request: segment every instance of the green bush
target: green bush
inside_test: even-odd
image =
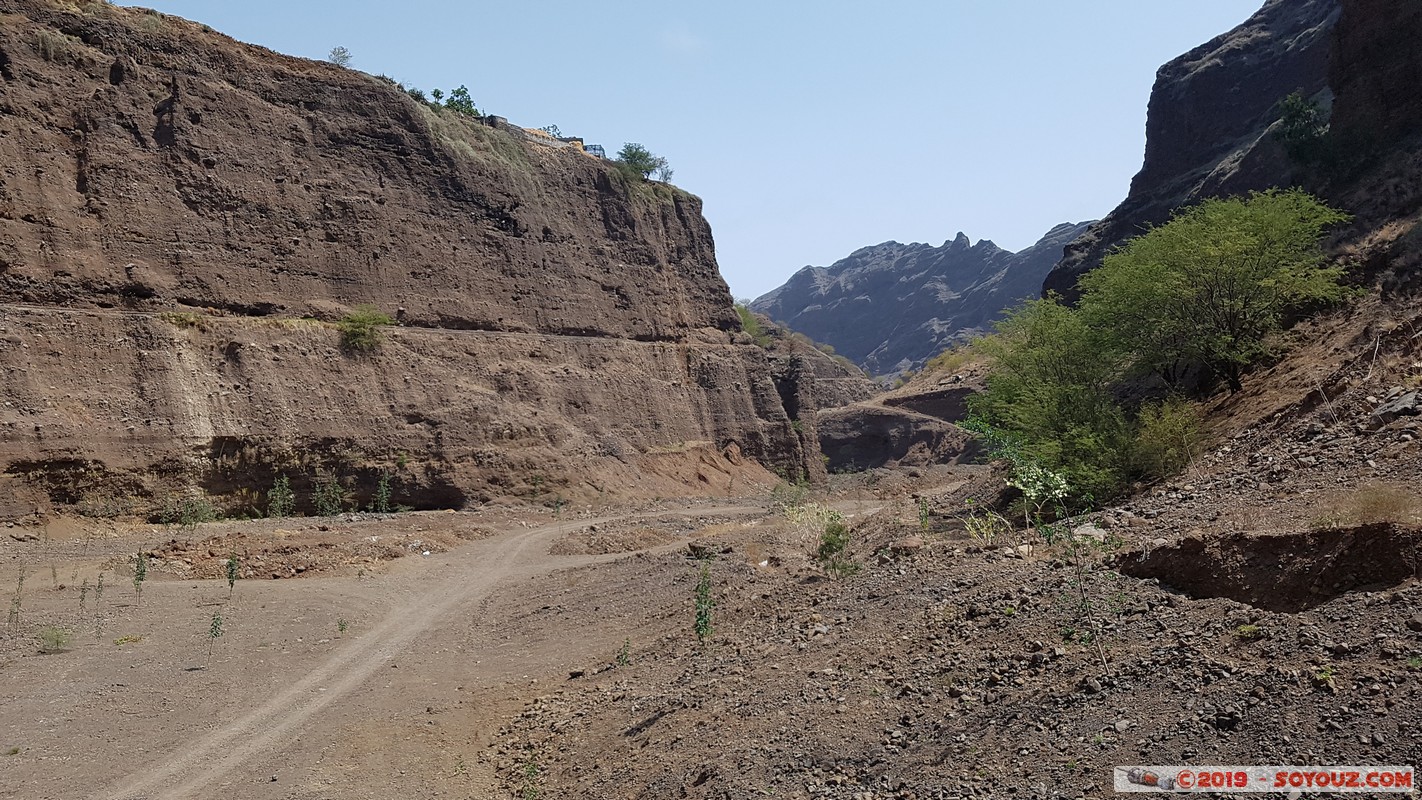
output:
[[[314,484],[312,501],[318,516],[328,517],[338,515],[343,511],[348,498],[348,492],[335,477],[317,478]]]
[[[1329,125],[1328,116],[1316,102],[1306,98],[1299,92],[1294,92],[1283,99],[1278,105],[1279,123],[1274,134],[1290,157],[1297,163],[1306,165],[1318,162],[1325,155]]]
[[[284,474],[274,480],[272,488],[268,491],[268,518],[277,519],[292,516],[295,506],[295,495],[290,486],[289,479]]]
[[[754,343],[762,348],[769,348],[771,344],[771,337],[753,311],[745,303],[736,303],[735,308],[740,319],[742,330],[753,338]]]
[[[48,626],[41,629],[39,633],[40,643],[40,652],[44,654],[52,654],[61,652],[67,648],[72,640],[72,633],[65,629],[53,626]]]
[[[1350,293],[1341,283],[1343,268],[1327,265],[1320,243],[1326,230],[1350,218],[1300,190],[1270,190],[1244,198],[1210,199],[1176,214],[1171,221],[1127,242],[1079,281],[1084,324],[1129,357],[1135,369],[1155,372],[1170,380],[1190,365],[1201,365],[1227,384],[1233,393],[1242,390],[1242,371],[1268,353],[1267,340],[1280,329],[1285,313],[1345,299]]]
[[[1143,407],[1138,415],[1135,454],[1138,467],[1145,475],[1155,478],[1164,478],[1180,473],[1197,458],[1202,436],[1200,412],[1195,405],[1180,397],[1172,397],[1163,402]]]
[[[381,328],[394,324],[395,320],[372,305],[364,304],[356,307],[353,311],[342,317],[337,326],[341,333],[342,346],[349,351],[358,352],[371,352],[378,348],[382,340]]]

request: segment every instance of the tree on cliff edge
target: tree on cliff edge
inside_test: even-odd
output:
[[[626,172],[639,176],[645,180],[655,173],[665,176],[664,180],[670,177],[671,171],[666,159],[654,154],[641,144],[629,142],[622,147],[614,161]]]

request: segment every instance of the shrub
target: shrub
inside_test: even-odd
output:
[[[381,327],[394,324],[395,320],[372,305],[364,304],[358,306],[351,312],[340,319],[337,326],[341,333],[341,343],[346,350],[354,352],[371,352],[378,348],[382,340]]]
[[[207,316],[194,312],[165,312],[160,314],[159,318],[179,328],[192,328],[200,330],[207,330]]]
[[[65,629],[53,626],[48,626],[41,629],[39,633],[40,643],[40,652],[44,654],[52,654],[64,651],[72,641],[72,633]]]
[[[1173,397],[1163,402],[1143,407],[1138,418],[1135,452],[1138,465],[1145,474],[1155,478],[1165,478],[1179,473],[1191,464],[1197,456],[1202,436],[1200,414],[1195,405],[1179,397]]]
[[[341,513],[347,500],[347,492],[337,479],[333,478],[319,478],[315,481],[312,502],[319,516],[334,516]]]
[[[712,593],[709,564],[703,561],[700,566],[694,597],[695,612],[694,625],[694,631],[699,643],[704,645],[714,632],[712,625],[712,615],[715,604]]]
[[[162,512],[162,522],[166,525],[176,525],[183,533],[192,534],[198,525],[214,521],[218,516],[217,510],[205,495],[198,494],[169,498]]]
[[[268,518],[284,518],[293,515],[295,501],[295,495],[290,486],[289,479],[284,474],[275,480],[272,487],[268,493]]]
[[[769,348],[771,344],[771,338],[764,328],[756,314],[744,303],[735,303],[735,309],[740,319],[742,330],[750,336],[756,345],[762,348]]]

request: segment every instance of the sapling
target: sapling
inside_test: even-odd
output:
[[[21,563],[18,574],[15,594],[13,598],[7,619],[7,622],[12,625],[18,626],[20,621],[20,615],[22,607],[22,601],[23,589],[25,578],[25,565]]]
[[[212,617],[208,633],[208,646],[207,650],[208,660],[211,660],[213,645],[217,639],[223,635],[223,626],[224,620],[219,611],[214,613]]]
[[[143,585],[146,579],[148,568],[148,556],[141,550],[136,553],[134,575],[133,582],[135,590],[135,605],[141,605]]]
[[[695,617],[694,630],[699,642],[703,644],[713,635],[712,618],[712,612],[716,602],[712,597],[710,572],[708,564],[704,560],[700,567],[698,581],[695,592]]]
[[[378,480],[374,496],[369,509],[374,513],[387,514],[391,511],[392,490],[389,473],[382,471]]]
[[[80,587],[79,600],[79,610],[82,615],[86,609],[87,596],[91,588],[88,580],[86,577]]]
[[[227,581],[229,585],[229,599],[231,598],[235,589],[235,584],[239,576],[239,561],[234,550],[229,556],[225,563],[225,570]]]
[[[619,651],[616,658],[616,664],[619,666],[626,666],[630,664],[630,638],[624,640],[623,646]]]

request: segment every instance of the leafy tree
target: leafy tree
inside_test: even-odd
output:
[[[462,85],[455,89],[451,90],[444,102],[445,108],[473,117],[478,117],[482,114],[476,107],[466,86]]]
[[[555,124],[551,124],[538,129],[556,138],[560,138],[562,135],[559,127]]]
[[[335,46],[330,52],[327,60],[334,65],[345,68],[349,68],[353,60],[353,56],[350,50],[343,46]]]
[[[623,145],[615,160],[628,173],[647,179],[654,173],[664,174],[669,179],[672,172],[666,159],[654,154],[641,144],[628,142]]]
[[[1061,475],[1076,497],[1111,495],[1128,475],[1131,432],[1123,411],[1115,401],[1111,390],[1121,371],[1123,355],[1108,338],[1087,324],[1082,314],[1051,298],[1029,301],[1007,313],[994,334],[977,341],[973,347],[992,363],[984,391],[970,400],[970,410],[980,429],[996,430],[1023,462]]]
[[[1083,323],[1129,354],[1135,366],[1169,376],[1183,364],[1200,364],[1227,383],[1233,393],[1241,390],[1243,369],[1267,353],[1269,336],[1279,330],[1286,311],[1342,300],[1350,293],[1341,283],[1343,268],[1327,266],[1320,243],[1325,230],[1349,218],[1300,190],[1270,190],[1243,198],[1211,199],[1176,214],[1172,220],[1134,239],[1105,258],[1102,266],[1081,278]]]
[[[1297,162],[1307,164],[1318,160],[1323,154],[1325,138],[1329,130],[1328,116],[1317,103],[1305,97],[1299,92],[1293,92],[1278,104],[1279,125],[1274,134],[1291,158]]]

